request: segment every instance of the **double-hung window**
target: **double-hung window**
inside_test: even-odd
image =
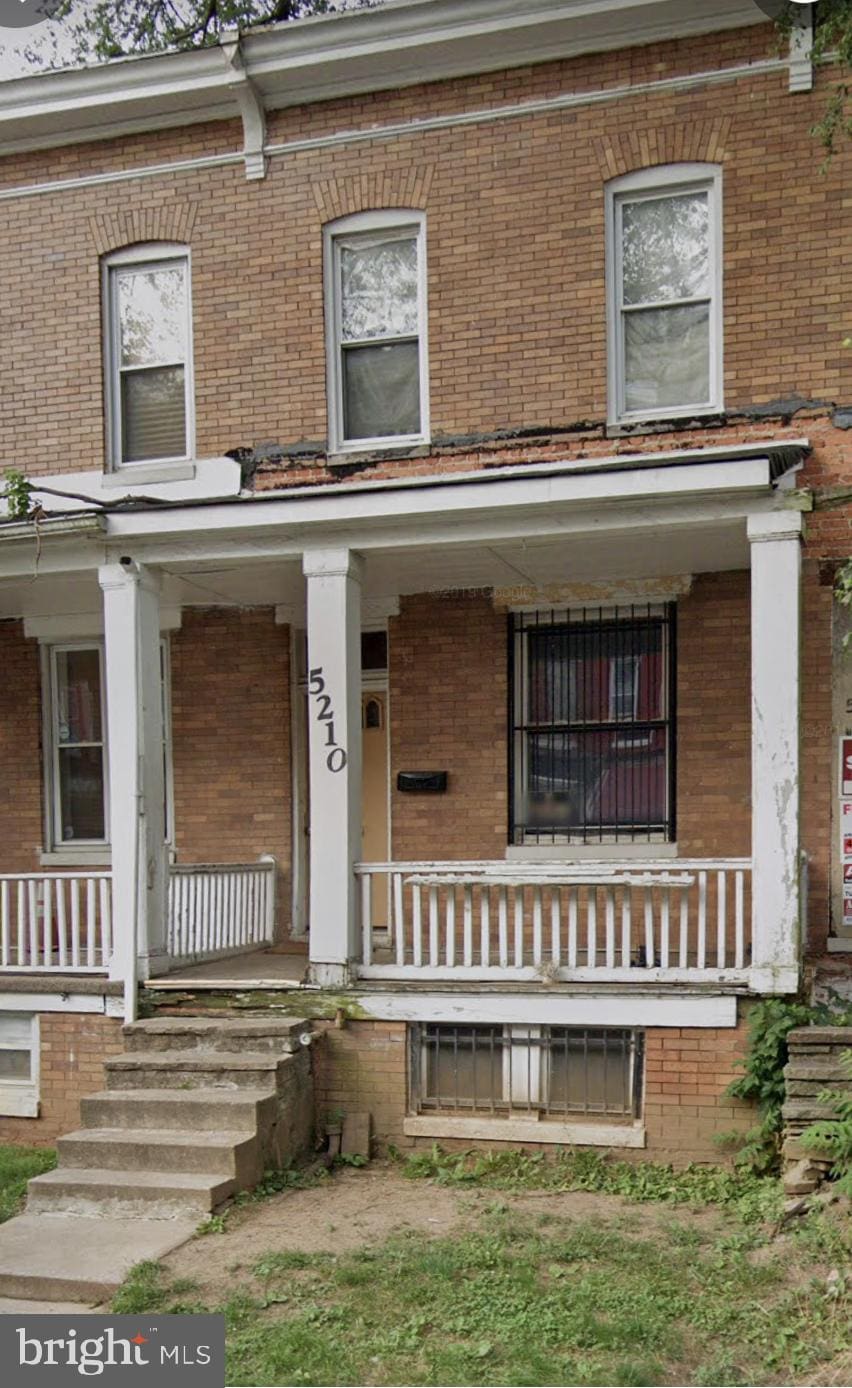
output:
[[[98,645],[75,644],[51,647],[48,653],[50,690],[51,798],[52,840],[54,845],[104,845],[108,836],[106,753],[106,727],[102,648]]]
[[[719,411],[722,407],[721,172],[708,166],[682,165],[645,171],[614,182],[608,189],[609,413],[611,423]]]
[[[37,1117],[39,1096],[39,1042],[38,1019],[34,1014],[0,1011],[0,1116]]]
[[[194,451],[189,259],[185,248],[153,246],[122,252],[106,261],[104,271],[106,383],[109,457],[113,470],[131,464],[174,462],[189,459]]]
[[[326,228],[325,255],[330,447],[332,451],[411,445],[425,441],[428,436],[428,402],[427,387],[425,227],[423,214],[410,212],[358,214]]]
[[[626,608],[565,610],[514,614],[510,635],[512,663],[511,754],[512,844],[598,844],[631,841],[668,841],[674,839],[674,605],[644,604]]]
[[[47,844],[51,850],[104,850],[109,844],[108,753],[103,644],[90,640],[46,647],[44,652],[46,812]],[[171,839],[171,803],[170,684],[168,643],[163,639],[160,646],[164,740],[163,749],[166,838]]]

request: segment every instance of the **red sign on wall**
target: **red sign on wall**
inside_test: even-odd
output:
[[[840,742],[840,761],[841,795],[852,795],[852,737],[841,737]]]

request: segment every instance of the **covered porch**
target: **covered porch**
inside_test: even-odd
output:
[[[9,874],[0,883],[1,971],[98,971],[125,982],[128,1000],[144,979],[275,980],[318,987],[650,985],[784,994],[797,987],[805,893],[798,810],[801,513],[785,497],[785,476],[805,444],[768,449],[753,445],[428,479],[321,489],[183,511],[114,513],[105,522],[110,562],[97,568],[109,739],[109,865]],[[158,752],[167,739],[160,677],[162,632],[203,602],[205,611],[271,610],[287,646],[287,724],[266,729],[270,746],[288,745],[278,812],[288,820],[289,861],[281,861],[279,820],[253,859],[235,857],[225,834],[207,861],[186,861],[167,843],[168,773]],[[46,541],[40,590],[26,595],[31,629],[47,621],[72,565],[75,601],[90,611],[95,574],[89,556],[66,537],[61,548]],[[385,822],[368,835],[364,796],[376,803],[376,775],[384,776]],[[249,803],[251,788],[204,781],[204,796]],[[365,657],[365,638],[384,633],[384,664]],[[239,767],[239,729],[218,728],[209,710],[210,735],[233,736],[233,761]],[[366,757],[370,735],[384,746],[384,765]],[[658,707],[642,682],[659,683]],[[518,650],[530,667],[520,683]]]

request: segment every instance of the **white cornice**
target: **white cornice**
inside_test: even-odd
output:
[[[240,39],[241,81],[235,86],[232,42],[227,58],[221,47],[108,62],[101,65],[20,78],[0,84],[0,154],[106,138],[125,133],[244,115],[247,91],[267,110],[354,94],[643,44],[655,41],[754,25],[766,20],[752,0],[560,0],[408,0],[387,0],[377,10],[358,10],[253,30]]]

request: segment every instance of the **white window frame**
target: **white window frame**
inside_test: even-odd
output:
[[[37,1118],[39,1112],[40,1058],[39,1015],[23,1012],[0,1010],[0,1050],[18,1050],[22,1047],[4,1044],[2,1033],[2,1020],[11,1016],[28,1020],[30,1024],[29,1050],[31,1059],[30,1076],[28,1080],[0,1079],[0,1115],[7,1117]]]
[[[355,214],[328,224],[324,229],[324,279],[329,451],[333,453],[346,453],[410,447],[428,443],[430,436],[428,375],[426,220],[424,212],[409,210],[388,210]],[[420,431],[412,434],[397,434],[349,440],[345,438],[344,425],[341,325],[340,261],[339,248],[343,242],[386,232],[392,237],[406,231],[415,234],[418,254],[418,333],[420,401]]]
[[[608,350],[608,422],[610,426],[626,425],[636,422],[720,413],[724,410],[723,353],[723,239],[722,172],[717,164],[683,163],[639,171],[609,182],[606,189],[606,271]],[[710,271],[709,278],[709,395],[707,401],[648,410],[628,410],[625,405],[626,387],[622,294],[622,210],[626,203],[704,191],[708,194]],[[670,301],[673,307],[680,301]]]
[[[44,765],[44,824],[46,856],[78,861],[92,855],[110,854],[110,828],[109,727],[107,719],[105,649],[103,637],[47,643],[42,648],[43,733]],[[104,838],[95,840],[67,839],[62,838],[59,769],[59,743],[56,726],[58,711],[57,655],[65,651],[95,649],[99,651],[101,686],[101,716],[104,787]],[[166,831],[166,843],[171,846],[174,836],[174,788],[172,734],[172,696],[170,644],[167,634],[160,638],[162,676]]]
[[[168,243],[147,243],[114,253],[104,259],[102,267],[102,296],[105,392],[105,414],[107,471],[114,472],[184,463],[195,457],[194,369],[191,256],[188,246]],[[122,272],[164,268],[180,263],[184,269],[186,292],[186,355],[184,363],[186,442],[184,453],[160,457],[123,461],[123,429],[121,397],[120,334],[118,315],[118,297],[114,287]]]
[[[105,677],[104,641],[82,639],[53,644],[45,648],[46,674],[45,747],[46,825],[47,841],[54,851],[74,851],[78,849],[104,849],[109,843],[109,756]],[[57,659],[60,654],[75,650],[98,650],[100,666],[100,688],[101,740],[104,789],[104,837],[96,839],[64,839],[62,835],[59,758],[60,746],[57,723],[59,709]]]

